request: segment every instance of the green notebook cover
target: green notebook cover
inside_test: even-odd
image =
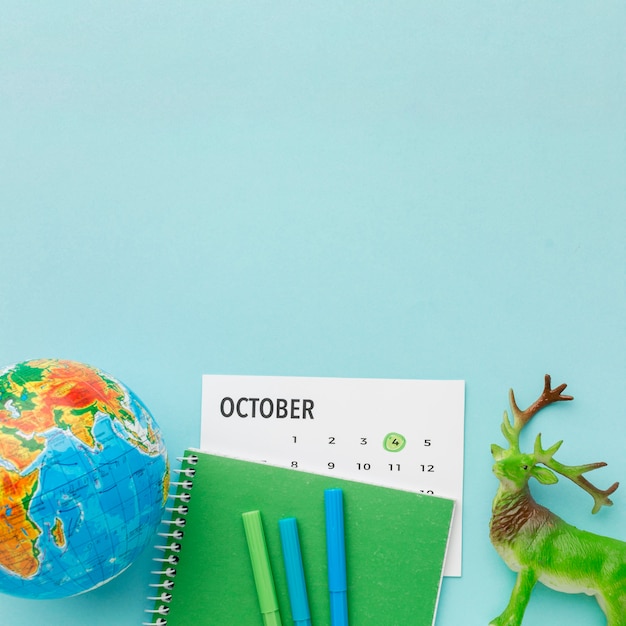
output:
[[[186,515],[173,515],[185,519],[184,536],[179,540],[168,538],[164,545],[181,544],[174,575],[162,574],[154,587],[154,597],[161,593],[169,579],[174,583],[169,602],[156,600],[149,610],[156,611],[143,623],[174,626],[263,626],[243,526],[242,513],[258,509],[261,513],[283,625],[292,625],[286,578],[282,557],[278,521],[286,516],[297,519],[313,626],[330,625],[324,503],[324,489],[343,488],[349,621],[352,626],[433,626],[454,504],[452,500],[372,485],[188,450],[180,469],[195,468],[192,490],[179,485],[175,490],[178,495],[188,492],[191,496]],[[174,553],[167,548],[159,558],[166,558]],[[177,526],[169,524],[164,532],[172,532]],[[167,606],[168,615],[155,612]],[[197,464],[190,464],[189,457],[197,456]],[[175,507],[185,504],[178,498]]]

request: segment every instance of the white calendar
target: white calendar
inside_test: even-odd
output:
[[[247,376],[205,375],[202,382],[202,415],[201,448],[209,452],[358,481],[451,498],[456,502],[453,522],[444,575],[461,576],[462,503],[464,434],[464,381]]]

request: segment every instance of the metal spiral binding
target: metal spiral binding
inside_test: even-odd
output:
[[[184,536],[185,516],[188,512],[188,504],[191,499],[191,491],[196,470],[192,466],[172,471],[180,477],[185,476],[183,480],[169,483],[175,493],[170,493],[168,499],[174,501],[174,505],[166,507],[167,519],[162,520],[161,524],[165,527],[163,532],[159,532],[158,536],[164,539],[164,545],[158,545],[154,547],[163,553],[163,557],[154,557],[153,561],[159,563],[159,569],[150,573],[159,577],[159,582],[150,584],[159,595],[150,596],[146,598],[154,603],[154,608],[144,610],[149,614],[152,621],[143,621],[141,626],[167,626],[167,617],[174,587],[174,580],[182,546],[180,542]],[[186,462],[191,465],[195,465],[199,458],[194,454],[176,459],[181,462]]]

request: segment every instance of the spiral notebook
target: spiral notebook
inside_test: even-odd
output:
[[[351,626],[431,626],[434,622],[454,505],[454,500],[345,480],[190,450],[186,451],[173,486],[172,505],[161,530],[155,569],[144,626],[263,626],[242,520],[242,513],[252,510],[261,511],[282,625],[293,625],[279,534],[279,520],[288,517],[297,518],[312,625],[330,624],[324,505],[324,489],[341,488],[344,494],[345,538],[349,617]]]

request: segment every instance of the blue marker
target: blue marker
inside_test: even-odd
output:
[[[348,626],[347,589],[344,529],[343,500],[343,493],[341,489],[325,489],[325,505],[329,587],[330,597],[330,604],[331,626]]]
[[[279,526],[282,549],[287,578],[287,582],[293,620],[295,626],[312,626],[311,620],[301,552],[296,518],[291,517],[279,520]]]

